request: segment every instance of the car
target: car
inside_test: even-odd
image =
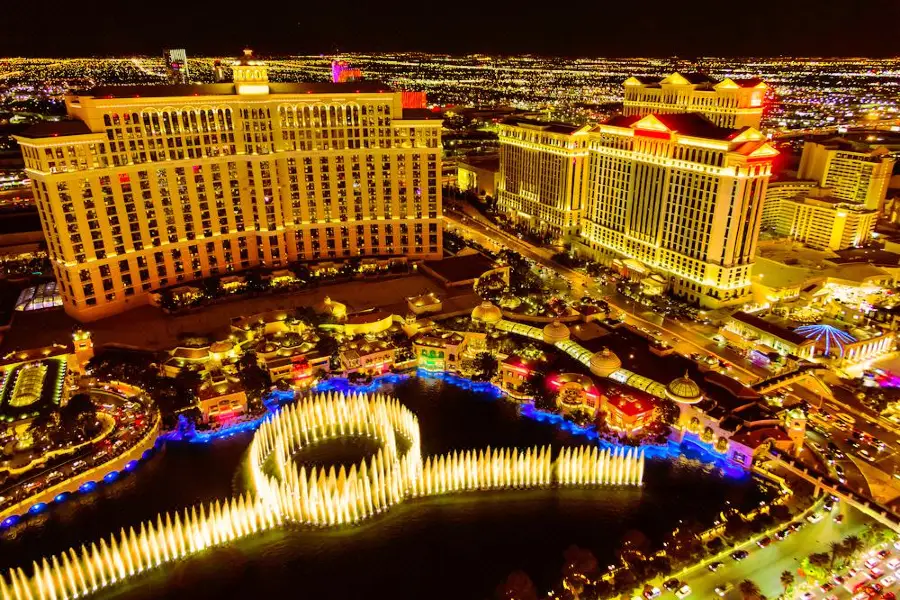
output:
[[[707,568],[712,572],[718,571],[723,565],[724,567],[724,563],[720,561],[717,561],[710,564],[709,564]]]
[[[673,592],[679,588],[680,584],[679,580],[676,578],[671,578],[663,583],[663,588],[668,591]]]
[[[833,575],[833,580],[836,585],[843,585],[847,578],[845,576],[839,575]]]
[[[856,423],[856,419],[848,414],[846,413],[840,412],[836,414],[838,419],[849,425],[852,425]]]
[[[820,588],[823,593],[827,593],[829,592],[836,587],[836,584],[831,582],[824,582],[820,587]]]
[[[767,536],[757,541],[757,545],[762,548],[764,548],[771,544],[772,540],[770,537]]]
[[[812,514],[807,517],[807,520],[811,523],[815,523],[819,522],[822,518],[822,514],[817,512]]]
[[[853,596],[851,600],[868,600],[870,597],[868,593],[864,591],[858,593]]]
[[[683,599],[689,597],[692,591],[689,585],[685,584],[674,593],[679,599]]]
[[[659,597],[661,595],[661,591],[658,587],[654,587],[647,584],[643,592],[643,597],[648,600],[652,600]]]
[[[870,585],[868,589],[876,593],[880,593],[884,591],[884,587],[880,584],[876,582],[871,584]]]
[[[738,550],[730,554],[732,559],[737,560],[735,561],[740,561],[746,558],[750,554],[745,550]]]
[[[800,600],[812,600],[815,598],[815,594],[811,592],[807,591],[800,596]]]
[[[845,431],[849,430],[849,425],[841,421],[837,421],[836,423],[835,421],[834,427],[841,431]]]
[[[879,567],[875,566],[877,567],[874,567],[869,570],[869,574],[874,578],[878,578],[884,575],[884,570]]]
[[[835,505],[831,502],[826,500],[826,501],[823,505],[824,509],[829,512],[833,510],[834,506]]]
[[[783,540],[791,533],[791,529],[785,529],[779,531],[774,534],[774,538],[779,541]]]
[[[726,584],[723,586],[717,586],[714,590],[716,594],[720,597],[724,597],[732,588],[731,584]]]
[[[886,592],[881,596],[881,600],[896,600],[896,594],[893,592]]]
[[[890,550],[885,549],[881,549],[877,554],[878,558],[884,559],[890,556],[891,554]]]
[[[894,576],[888,575],[884,577],[878,582],[883,586],[887,588],[887,587],[891,587],[898,580]]]
[[[838,514],[833,518],[834,523],[839,524],[843,523],[844,519],[844,515],[842,514]]]
[[[802,521],[792,523],[789,527],[789,528],[792,532],[796,532],[803,528],[804,524]]]
[[[813,441],[812,440],[811,445],[812,447],[819,452],[824,452],[824,448],[820,443]]]
[[[871,569],[880,563],[880,560],[873,557],[868,559],[864,562],[864,564],[867,569]]]
[[[900,558],[892,558],[886,563],[888,568],[892,570],[892,571],[897,570],[900,566]]]

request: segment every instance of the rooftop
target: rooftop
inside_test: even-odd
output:
[[[726,141],[731,140],[739,135],[744,129],[732,129],[718,126],[699,113],[661,114],[652,113],[654,117],[664,124],[669,130],[686,136]],[[647,115],[636,115],[624,116],[620,115],[610,119],[603,125],[625,128],[630,128],[639,121],[647,117]]]
[[[441,279],[451,284],[455,282],[462,282],[476,279],[486,272],[495,268],[494,262],[484,255],[479,253],[461,255],[443,259],[424,262],[425,267],[433,272]]]
[[[737,311],[732,316],[732,318],[758,330],[766,333],[798,346],[810,342],[806,338],[786,328],[757,316],[752,314],[741,311]]]
[[[567,123],[548,121],[541,121],[533,119],[510,117],[502,121],[502,124],[537,129],[551,133],[570,135],[578,131],[581,127]]]
[[[73,92],[74,96],[108,99],[119,98],[207,96],[237,95],[234,83],[215,83],[209,84],[126,85],[106,85]],[[268,83],[270,94],[334,94],[379,93],[393,92],[391,88],[379,82],[371,81],[357,81],[343,83],[321,82],[295,83]]]
[[[91,134],[92,132],[85,123],[79,120],[64,120],[60,121],[46,121],[37,123],[30,126],[21,133],[21,137],[33,139],[68,136]]]

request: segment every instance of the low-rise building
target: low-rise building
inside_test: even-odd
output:
[[[220,371],[209,372],[197,391],[197,403],[203,423],[222,423],[239,417],[247,412],[247,397],[243,386],[237,377],[230,376]]]
[[[636,390],[630,390],[626,392],[616,392],[609,397],[601,395],[601,410],[606,413],[606,422],[610,429],[630,435],[638,433],[647,425],[656,419],[656,404],[653,400]]]
[[[391,342],[364,338],[346,342],[339,351],[339,358],[341,366],[346,376],[353,373],[377,375],[387,371],[394,365],[395,349]]]
[[[531,398],[533,394],[530,388],[530,380],[533,374],[541,365],[540,361],[524,358],[514,354],[504,359],[499,365],[501,378],[501,389],[513,398],[522,400]]]
[[[804,337],[777,323],[763,318],[754,314],[738,311],[728,318],[721,332],[726,338],[736,344],[742,344],[748,349],[760,349],[764,353],[773,350],[785,355],[790,355],[807,359],[812,358],[815,352],[815,341]],[[728,335],[729,332],[737,335]]]
[[[799,241],[815,249],[839,250],[863,245],[869,241],[874,230],[878,215],[877,210],[829,196],[799,196],[782,201],[775,229],[776,233]]]
[[[498,186],[500,169],[500,160],[497,154],[489,155],[470,155],[465,157],[457,163],[457,178],[458,186],[461,191],[471,191],[482,197],[496,197],[496,191]]]

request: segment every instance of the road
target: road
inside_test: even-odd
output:
[[[779,580],[782,572],[789,571],[795,575],[797,582],[801,580],[798,570],[801,560],[812,553],[829,551],[829,544],[833,541],[838,541],[849,535],[858,535],[870,520],[857,510],[837,503],[831,514],[814,524],[806,522],[801,529],[780,542],[775,540],[766,548],[753,547],[748,549],[750,555],[740,562],[729,558],[724,559],[724,566],[714,573],[703,567],[684,579],[693,590],[690,598],[711,599],[718,597],[715,591],[716,587],[733,586],[723,597],[727,600],[739,600],[741,596],[737,588],[741,581],[748,579],[756,583],[767,598],[776,598],[785,592]],[[833,520],[833,516],[844,513],[844,523],[836,524]],[[849,598],[851,594],[834,590],[840,598]],[[822,598],[825,594],[817,593],[815,598]]]

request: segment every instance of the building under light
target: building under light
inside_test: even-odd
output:
[[[773,159],[778,153],[755,128],[735,130],[718,127],[696,113],[619,117],[593,128],[585,145],[589,151],[586,202],[581,227],[582,243],[599,253],[633,260],[668,277],[673,292],[711,308],[744,303],[751,297],[751,269],[760,227],[763,201]]]
[[[861,205],[851,203],[829,196],[810,196],[797,197],[781,201],[775,232],[799,241],[812,248],[817,249],[837,250],[861,246],[869,241],[876,224],[878,213]]]
[[[152,291],[209,276],[219,276],[261,265],[278,268],[293,261],[346,259],[361,256],[405,256],[424,259],[441,257],[441,122],[428,111],[402,109],[401,94],[373,81],[344,84],[269,83],[266,64],[248,53],[232,65],[233,83],[180,86],[104,86],[65,97],[69,121],[41,123],[18,136],[65,308],[70,315],[84,321],[111,315],[148,302]]]
[[[516,221],[524,223],[532,230],[547,233],[556,238],[577,235],[584,204],[588,132],[590,128],[558,123],[551,123],[514,118],[505,121],[499,126],[500,164],[499,183],[497,191],[498,207]]]
[[[655,271],[665,276],[673,292],[709,308],[746,303],[751,297],[750,271],[761,225],[762,210],[773,158],[778,155],[762,133],[744,121],[758,121],[765,84],[741,85],[727,79],[709,91],[674,75],[650,89],[670,90],[661,96],[668,104],[660,114],[643,114],[658,103],[627,91],[640,83],[633,77],[626,82],[626,97],[633,97],[627,114],[590,128],[517,119],[506,120],[500,127],[500,176],[497,205],[511,218],[559,238],[579,236],[585,247],[602,256],[627,259],[641,272]],[[679,100],[681,93],[709,99],[709,114],[720,122],[739,123],[739,129],[722,127],[698,112],[675,114],[695,107],[693,101]],[[759,93],[759,107],[751,99],[752,93]],[[755,106],[731,110],[731,104]]]
[[[719,126],[738,129],[745,127],[759,128],[767,85],[759,79],[746,79],[726,78],[720,81],[703,74],[681,74],[676,72],[664,78],[640,76],[631,77],[624,82],[624,97],[623,114],[627,116],[638,115],[698,112]]]
[[[882,211],[895,160],[888,156],[888,150],[883,147],[871,149],[840,138],[819,142],[810,141],[805,142],[798,174],[800,178],[818,181],[821,186],[830,188],[832,196],[845,201],[861,205],[869,210]]]
[[[166,70],[167,82],[170,84],[186,84],[189,80],[189,74],[185,49],[166,49],[164,52],[164,58]]]

